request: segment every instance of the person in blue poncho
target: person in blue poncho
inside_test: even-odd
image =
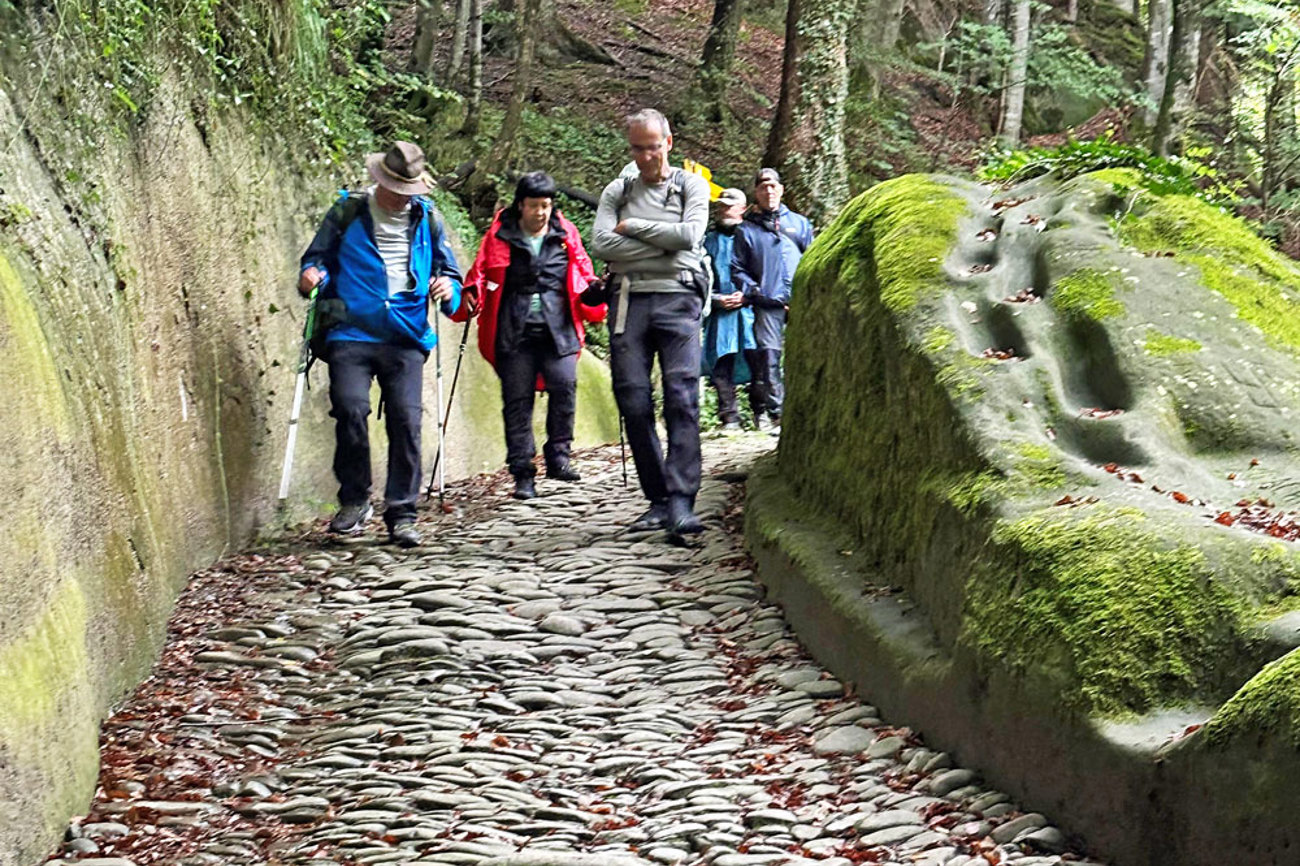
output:
[[[378,380],[385,411],[389,446],[384,518],[392,542],[408,548],[422,541],[414,524],[421,477],[422,368],[437,339],[429,320],[429,304],[440,303],[443,314],[450,316],[462,305],[461,276],[437,210],[424,194],[431,190],[422,150],[410,142],[396,142],[387,153],[370,155],[366,166],[374,185],[362,192],[343,193],[327,214],[301,261],[299,290],[304,296],[320,286],[321,296],[337,300],[345,310],[342,320],[329,329],[324,357],[329,366],[331,414],[336,420],[335,474],[339,482],[339,510],[329,525],[332,533],[359,533],[371,515],[371,469],[368,427],[371,381]]]
[[[718,416],[724,432],[737,431],[741,429],[736,383],[748,380],[748,371],[742,353],[756,349],[753,331],[754,309],[744,304],[744,295],[732,282],[732,257],[735,233],[742,221],[747,202],[745,194],[737,188],[723,189],[715,201],[713,223],[704,240],[705,249],[710,257],[714,273],[713,310],[705,322],[701,372],[710,379],[718,398]]]
[[[784,392],[781,374],[781,356],[792,282],[799,261],[813,239],[812,225],[807,218],[792,211],[781,202],[784,189],[777,170],[763,167],[756,175],[754,193],[755,203],[736,232],[732,261],[732,280],[754,311],[754,336],[756,348],[745,353],[753,379],[749,392],[757,426],[765,412],[773,428],[780,427]]]

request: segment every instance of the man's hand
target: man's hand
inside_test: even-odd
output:
[[[434,300],[440,303],[447,302],[452,298],[454,291],[452,282],[450,278],[444,275],[438,277],[430,282],[429,291],[430,297]]]
[[[627,227],[627,220],[621,220],[614,229],[615,233],[625,236],[629,234]]]
[[[744,299],[743,293],[736,291],[732,293],[718,296],[715,299],[719,306],[726,310],[734,310],[739,308],[743,305]]]
[[[299,293],[305,297],[310,296],[312,290],[322,283],[326,275],[325,271],[312,265],[306,269],[301,273],[298,288]]]

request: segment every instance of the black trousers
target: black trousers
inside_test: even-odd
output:
[[[736,384],[734,378],[737,355],[734,353],[717,358],[710,377],[718,398],[718,418],[723,423],[739,422],[740,418]]]
[[[515,478],[534,475],[535,444],[532,424],[536,378],[540,374],[544,379],[548,396],[547,417],[547,439],[543,451],[548,469],[568,464],[572,444],[576,404],[576,378],[579,353],[559,356],[549,330],[534,336],[526,333],[515,349],[498,351],[496,358],[496,369],[501,382],[508,468]]]
[[[751,382],[749,390],[751,407],[757,420],[765,411],[772,419],[779,419],[782,411],[784,391],[781,368],[781,351],[776,349],[754,349],[745,351],[746,360],[751,370]]]
[[[669,495],[687,496],[693,501],[700,484],[701,466],[698,405],[701,346],[700,325],[701,299],[693,293],[635,293],[629,294],[624,333],[611,335],[611,368],[616,399],[626,424],[628,440],[643,493],[652,503],[664,503]],[[669,439],[665,456],[656,429],[651,387],[651,369],[657,355],[663,380],[663,413]],[[617,296],[611,305],[610,320],[616,323],[622,315]]]
[[[331,416],[336,419],[336,446],[333,468],[339,483],[339,501],[342,506],[362,505],[370,499],[372,479],[368,425],[371,382],[377,379],[384,405],[384,418],[389,443],[384,518],[387,525],[414,519],[421,480],[422,374],[426,356],[419,348],[355,341],[333,341],[328,346]]]

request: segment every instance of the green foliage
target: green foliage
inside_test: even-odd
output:
[[[987,180],[1011,183],[1050,173],[1062,180],[1101,170],[1124,168],[1135,170],[1134,182],[1137,186],[1160,195],[1172,194],[1191,195],[1211,201],[1231,200],[1233,190],[1220,179],[1216,169],[1200,160],[1207,155],[1207,150],[1193,150],[1182,156],[1162,158],[1139,146],[1115,140],[1111,132],[1107,131],[1094,140],[1084,141],[1072,139],[1057,147],[1040,147],[1011,150],[995,146],[986,156],[985,164],[977,171],[980,177]]]
[[[390,17],[384,0],[289,0],[273,4],[242,0],[68,0],[59,29],[36,33],[30,48],[64,57],[57,71],[67,89],[81,87],[87,78],[101,84],[88,95],[104,99],[105,112],[122,129],[150,110],[158,88],[169,75],[195,82],[207,95],[207,109],[248,105],[255,121],[293,138],[327,159],[342,160],[371,147],[375,137],[403,136],[423,140],[435,119],[460,98],[405,73],[389,71],[380,55]]]
[[[1101,320],[1122,315],[1125,310],[1124,305],[1114,297],[1115,287],[1105,274],[1091,268],[1082,268],[1056,281],[1049,295],[1049,301],[1055,309],[1068,316],[1083,317],[1095,320]]]
[[[1016,669],[1045,668],[1065,686],[1065,701],[1079,710],[1111,713],[1140,712],[1181,699],[1190,699],[1215,688],[1206,662],[1237,641],[1241,618],[1238,603],[1213,581],[1203,553],[1192,545],[1168,547],[1155,532],[1142,528],[1140,511],[1120,509],[1096,511],[1082,518],[1064,515],[1036,516],[1000,525],[993,540],[1020,550],[1023,567],[1012,570],[988,569],[971,583],[967,604],[967,634],[984,652]]]

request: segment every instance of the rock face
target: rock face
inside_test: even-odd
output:
[[[95,148],[85,144],[81,125],[102,120],[64,110],[59,89],[27,78],[42,71],[0,51],[0,412],[0,496],[6,515],[0,553],[0,863],[32,862],[91,795],[96,778],[98,722],[106,707],[146,673],[161,642],[168,611],[184,578],[273,518],[304,308],[293,290],[298,258],[339,183],[260,143],[247,116],[196,111],[185,88],[165,79],[152,109],[125,130],[97,126]],[[449,429],[448,472],[453,478],[499,465],[503,452],[497,379],[475,351],[472,335]],[[293,486],[293,515],[307,517],[334,500],[325,365],[316,366],[305,405]],[[579,440],[592,445],[618,436],[604,365],[586,358],[581,373]],[[426,375],[426,466],[435,450],[433,360]],[[443,324],[445,384],[448,388],[461,329]],[[375,424],[376,470],[382,484],[383,424]]]
[[[1300,271],[1235,221],[1196,199],[1153,193],[1135,173],[1109,170],[1062,183],[1042,179],[1005,192],[942,178],[905,177],[879,185],[849,205],[806,256],[797,280],[787,359],[788,398],[777,478],[760,479],[749,530],[779,596],[799,572],[833,604],[794,603],[840,666],[893,692],[865,691],[959,749],[982,734],[1007,740],[1005,759],[988,770],[1001,782],[1057,809],[1123,863],[1209,863],[1232,851],[1252,862],[1280,862],[1293,834],[1278,814],[1242,824],[1215,787],[1236,773],[1247,789],[1278,795],[1296,764],[1297,717],[1292,659],[1263,668],[1300,644],[1291,609],[1300,586],[1296,419],[1300,408]],[[835,621],[885,656],[880,674],[834,643],[820,619]],[[1260,740],[1289,754],[1290,769],[1269,770]],[[1182,812],[1199,793],[1202,815]]]

